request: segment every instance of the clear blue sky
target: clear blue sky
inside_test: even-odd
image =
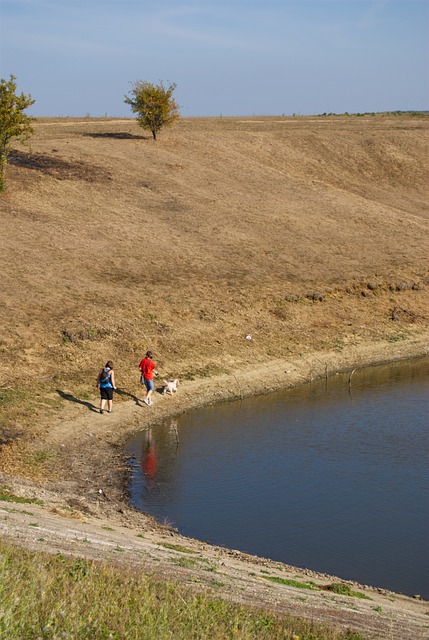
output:
[[[429,110],[429,0],[30,0],[0,0],[0,77],[8,79],[11,73],[17,77],[18,90],[30,94],[37,101],[28,113],[37,116],[133,116],[123,99],[135,80],[174,82],[178,85],[175,94],[183,116],[308,114],[400,110]]]

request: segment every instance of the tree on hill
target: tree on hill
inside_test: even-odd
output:
[[[165,88],[162,82],[157,85],[144,81],[138,81],[133,84],[133,89],[129,92],[130,96],[125,96],[125,102],[131,106],[133,113],[137,114],[137,120],[139,125],[143,128],[151,131],[155,141],[158,133],[163,127],[170,126],[180,118],[179,107],[173,97],[173,93],[176,87],[174,83]]]
[[[22,142],[26,142],[33,132],[31,125],[33,118],[23,112],[35,102],[30,95],[16,94],[16,76],[10,75],[10,80],[0,79],[0,191],[5,190],[5,177],[7,161],[10,151],[10,144],[12,139],[16,138]]]

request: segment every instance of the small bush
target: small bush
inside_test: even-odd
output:
[[[369,596],[359,592],[353,591],[350,586],[344,583],[333,583],[326,586],[325,589],[326,590],[336,593],[336,594],[349,596],[364,599],[370,599]]]
[[[318,588],[314,583],[310,582],[303,583],[295,580],[282,578],[274,576],[262,576],[263,578],[279,584],[282,584],[295,587],[297,588],[314,590]]]
[[[18,503],[27,504],[32,504],[43,505],[43,501],[36,498],[28,498],[17,496],[11,493],[8,489],[4,487],[0,487],[0,500],[2,501]]]

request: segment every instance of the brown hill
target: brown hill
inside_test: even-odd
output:
[[[427,313],[423,306],[426,272],[428,199],[427,118],[373,116],[363,117],[188,119],[162,134],[156,143],[131,120],[38,120],[30,151],[20,147],[12,155],[9,170],[9,191],[1,197],[2,302],[0,312],[4,364],[1,386],[24,385],[35,374],[50,387],[59,380],[73,378],[86,384],[103,360],[114,358],[125,382],[131,381],[140,355],[150,346],[165,372],[185,377],[233,370],[265,359],[290,357],[316,349],[342,349],[344,345],[381,337],[392,340],[426,321]]]

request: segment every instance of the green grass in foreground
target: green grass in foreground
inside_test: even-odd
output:
[[[229,603],[211,596],[194,593],[172,582],[156,580],[145,574],[137,576],[117,567],[85,560],[24,550],[0,542],[0,638],[11,640],[53,640],[57,638],[72,640],[104,639],[125,640],[160,640],[173,638],[177,640],[225,640],[229,639],[284,640],[362,640],[362,635],[351,632],[340,632],[299,619],[277,617],[270,613]]]

